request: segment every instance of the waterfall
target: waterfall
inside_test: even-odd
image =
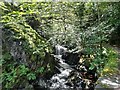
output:
[[[67,50],[68,49],[64,47],[59,45],[58,43],[55,47],[56,52],[54,53],[57,55],[64,55]]]
[[[60,72],[56,72],[50,79],[49,81],[48,79],[49,85],[49,89],[52,90],[58,90],[56,89],[62,90],[66,89],[70,90],[70,89],[74,90],[85,89],[93,90],[94,86],[94,84],[92,84],[92,81],[88,79],[85,79],[84,76],[85,73],[83,72],[88,72],[88,71],[85,66],[81,66],[80,64],[80,68],[78,64],[79,63],[74,63],[75,60],[76,62],[78,58],[78,61],[80,57],[77,57],[80,55],[77,53],[72,53],[67,51],[67,48],[64,47],[57,44],[55,47],[55,54],[53,54],[54,57],[57,63],[55,67],[56,67],[56,69]],[[65,56],[65,58],[62,57]],[[78,66],[78,70],[77,68]],[[91,88],[93,89],[90,89]]]
[[[67,48],[64,47],[57,44],[55,47],[55,51],[56,51],[54,56],[58,62],[58,65],[55,67],[61,72],[59,73],[55,73],[57,74],[53,75],[50,81],[51,85],[50,87],[51,89],[55,89],[55,90],[59,88],[61,89],[65,88],[69,88],[71,87],[67,85],[68,81],[67,80],[70,75],[70,73],[74,70],[69,64],[65,63],[65,61],[66,60],[62,59],[62,55],[65,55],[67,51]]]

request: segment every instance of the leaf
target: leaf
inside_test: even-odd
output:
[[[3,55],[3,59],[9,60],[10,58],[11,60],[11,56],[10,53],[7,52]]]
[[[43,73],[44,71],[44,67],[39,67],[41,68],[38,68],[37,72],[39,73]]]
[[[20,65],[20,69],[19,73],[20,71],[20,76],[25,75],[26,75],[29,70],[29,69],[24,66],[26,65]]]
[[[35,80],[36,79],[36,75],[34,73],[31,73],[27,74],[28,81],[29,80]]]
[[[90,65],[89,70],[93,70],[95,67],[92,63],[91,66]]]

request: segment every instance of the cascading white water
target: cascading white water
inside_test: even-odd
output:
[[[58,43],[55,47],[56,52],[54,53],[57,55],[61,55],[65,54],[65,53],[67,50],[68,49],[64,47],[59,45]]]
[[[70,74],[71,70],[70,69],[66,69],[64,70],[60,73],[59,74],[55,74],[51,79],[51,81],[52,83],[50,88],[55,88],[53,89],[58,88],[70,88],[65,84],[67,83],[66,79]]]
[[[67,48],[64,47],[59,45],[56,45],[55,48],[56,52],[54,56],[56,61],[57,61],[57,65],[55,66],[59,72],[58,72],[52,76],[52,78],[48,81],[50,84],[49,89],[52,90],[57,90],[57,89],[61,90],[68,89],[68,90],[73,88],[75,90],[83,89],[85,88],[89,88],[90,84],[90,81],[87,79],[82,78],[81,71],[79,71],[76,69],[76,65],[77,64],[73,65],[70,64],[64,61],[66,60],[70,60],[65,58],[65,60],[61,58],[63,57],[61,56],[65,55],[66,57]],[[82,66],[84,71],[85,69],[86,71],[86,67],[84,70],[84,66]],[[72,62],[73,60],[69,62],[72,63]],[[73,59],[76,60],[74,57]],[[93,90],[93,89],[94,88],[90,89]]]
[[[57,67],[55,68],[59,68],[57,69],[61,72],[57,74],[56,74],[53,76],[52,77],[50,81],[51,83],[51,87],[49,88],[55,88],[53,89],[60,88],[69,88],[67,87],[69,86],[65,85],[66,81],[66,79],[70,74],[71,70],[72,72],[72,68],[70,68],[70,66],[66,63],[65,63],[63,58],[62,60],[62,55],[64,55],[67,50],[68,49],[59,45],[57,45],[55,46],[56,52],[55,54],[57,54],[53,56],[58,60],[58,63],[60,67],[61,68]]]
[[[58,73],[52,76],[51,81],[50,79],[51,84],[50,88],[53,89],[62,88],[60,89],[65,88],[70,88],[70,87],[66,85],[68,77],[70,74],[72,70],[73,72],[73,68],[70,68],[72,67],[68,64],[64,62],[66,61],[63,59],[62,58],[62,54],[63,56],[66,52],[67,50],[68,49],[64,47],[59,45],[57,45],[55,46],[56,52],[54,56],[58,62],[59,67],[55,67],[61,72],[59,73]]]
[[[56,51],[55,54],[51,54],[53,57],[54,55],[55,64],[54,64],[56,68],[54,70],[54,76],[52,73],[52,78],[50,75],[50,78],[40,78],[38,82],[38,86],[36,83],[34,86],[34,90],[39,90],[37,89],[42,90],[79,90],[83,89],[82,90],[90,88],[89,90],[94,90],[94,83],[90,82],[92,81],[87,78],[83,78],[86,77],[85,74],[86,73],[88,72],[86,67],[81,65],[80,66],[79,68],[79,63],[71,64],[72,63],[78,59],[80,58],[75,58],[73,57],[78,57],[78,53],[77,55],[74,53],[67,51],[67,48],[64,47],[59,45],[56,45],[55,48]],[[69,60],[69,63],[65,61]]]

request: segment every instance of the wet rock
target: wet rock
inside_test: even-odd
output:
[[[97,84],[95,88],[97,89],[98,88],[102,88],[103,89],[108,88],[108,89],[112,88],[117,90],[118,89],[119,90],[120,88],[120,75],[119,75],[105,76],[105,75],[101,77],[97,80]]]
[[[67,50],[62,47],[58,46],[57,49],[56,54],[58,55],[54,55],[56,62],[57,60],[57,64],[56,68],[61,72],[55,74],[50,80],[51,83],[50,88],[56,90],[60,90],[58,89],[62,90],[64,88],[69,88],[69,90],[72,88],[73,90],[86,89],[93,90],[95,85],[96,79],[97,81],[96,73],[96,69],[90,70],[89,71],[89,66],[91,65],[87,64],[89,62],[79,63],[79,61],[82,55],[85,55],[88,59],[90,55],[87,55],[87,53],[80,51],[82,52],[70,52],[66,51],[68,52],[65,51]]]
[[[66,85],[68,85],[74,87],[81,87],[81,83],[82,79],[80,73],[76,71],[72,71],[68,77],[68,79]]]
[[[87,88],[86,87],[86,83],[84,79],[81,83],[82,90],[83,89]]]
[[[67,52],[66,55],[62,56],[62,58],[66,60],[64,61],[70,65],[74,65],[78,64],[80,57],[78,53],[71,53]]]

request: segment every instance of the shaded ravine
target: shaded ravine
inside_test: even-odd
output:
[[[59,45],[58,45],[54,48],[56,48],[56,52],[55,55],[52,56],[54,56],[57,63],[57,65],[55,67],[60,71],[58,72],[52,76],[50,80],[48,80],[49,84],[49,89],[54,90],[61,89],[59,90],[66,89],[71,89],[75,90],[82,89],[86,89],[93,90],[95,85],[96,84],[91,81],[91,80],[83,78],[82,76],[82,72],[77,70],[76,69],[76,64],[73,65],[73,64],[71,61],[72,65],[67,63],[66,62],[65,58],[64,60],[63,57],[67,51],[67,48],[63,47]],[[85,66],[80,67],[85,71],[87,71],[87,68],[86,70]]]
[[[34,90],[86,90],[84,89],[90,90],[94,90],[98,77],[96,73],[96,70],[89,70],[88,66],[82,65],[78,63],[80,59],[80,52],[79,54],[77,53],[69,52],[69,50],[66,50],[68,49],[59,45],[56,45],[55,48],[55,53],[51,55],[54,56],[54,59],[56,63],[54,67],[56,68],[54,72],[54,74],[52,74],[52,76],[48,79],[45,77],[40,77],[37,79],[37,83],[33,85]]]

